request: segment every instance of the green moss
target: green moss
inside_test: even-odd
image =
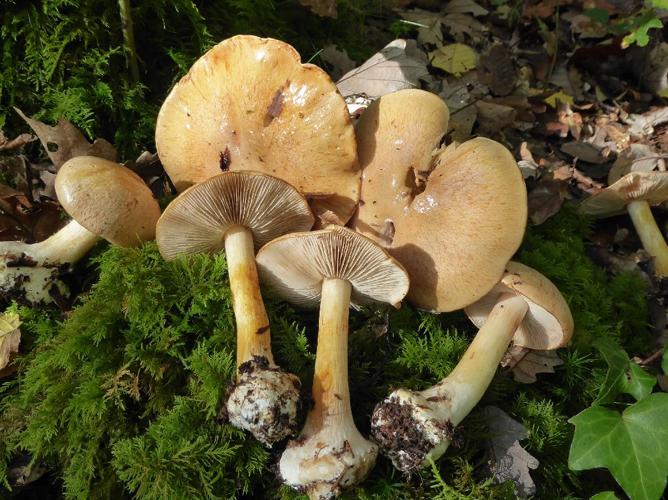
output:
[[[299,496],[279,485],[271,468],[282,448],[267,450],[217,418],[225,389],[234,372],[234,325],[224,257],[201,256],[164,263],[153,243],[136,250],[108,249],[98,254],[99,281],[71,314],[61,320],[56,312],[18,308],[29,353],[21,359],[19,377],[0,385],[0,477],[15,451],[26,451],[46,461],[63,480],[66,497],[223,498],[246,495],[256,498],[295,498]],[[584,241],[589,225],[567,209],[542,226],[530,230],[518,258],[549,276],[564,292],[577,322],[572,346],[559,352],[564,362],[553,374],[541,374],[533,385],[520,385],[506,372],[498,373],[480,406],[495,404],[525,425],[530,436],[522,445],[542,463],[532,474],[541,498],[563,498],[595,490],[595,485],[582,484],[566,465],[572,429],[565,421],[591,403],[607,366],[590,342],[604,335],[619,340],[629,351],[646,337],[646,287],[633,275],[608,276],[588,260]],[[476,330],[459,314],[430,315],[405,305],[401,309],[375,308],[351,313],[350,380],[355,420],[362,433],[368,433],[370,414],[376,402],[397,386],[423,388],[446,376],[459,359]],[[486,466],[487,429],[480,409],[475,409],[459,429],[457,441],[438,463],[407,481],[383,457],[363,486],[349,493],[347,498],[513,498],[512,484],[491,484]],[[268,301],[275,355],[282,366],[300,376],[306,389],[310,388],[317,331],[317,311],[296,311],[284,303]]]

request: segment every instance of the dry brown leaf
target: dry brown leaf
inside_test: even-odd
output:
[[[420,45],[431,44],[441,46],[443,39],[442,33],[443,17],[442,13],[428,11],[421,9],[413,9],[399,12],[402,18],[418,25],[417,39]]]
[[[478,39],[489,29],[483,24],[470,15],[457,13],[453,13],[447,15],[442,18],[442,24],[455,39],[455,41],[462,43],[464,42],[463,35],[466,35],[473,39]]]
[[[417,47],[415,40],[408,40],[398,39],[393,41],[360,66],[344,75],[336,84],[343,97],[360,94],[375,98],[399,90],[420,87],[420,79],[428,77],[429,73],[426,66],[426,56]]]
[[[563,181],[548,180],[542,179],[528,194],[528,206],[529,218],[534,225],[540,225],[549,218],[558,213],[563,203],[566,192],[566,185]]]
[[[478,16],[485,16],[490,12],[476,3],[472,0],[449,0],[443,12],[450,14],[453,13],[463,14],[467,13],[477,17]]]
[[[309,8],[316,14],[323,17],[337,18],[337,0],[299,0],[299,3],[304,6]]]
[[[4,369],[9,364],[11,355],[13,353],[18,352],[20,342],[21,334],[19,327],[21,323],[19,316],[15,313],[5,313],[0,316],[0,370]]]
[[[328,72],[330,76],[333,80],[337,80],[347,73],[355,68],[355,63],[344,50],[340,50],[335,45],[331,44],[324,47],[319,54],[320,59],[329,65]]]
[[[562,365],[563,362],[554,350],[534,350],[519,346],[512,346],[506,353],[500,365],[508,368],[512,371],[514,380],[520,383],[530,384],[537,381],[537,374],[544,373],[554,373],[554,367]]]
[[[117,162],[117,151],[109,142],[103,139],[96,139],[91,145],[81,132],[69,121],[61,118],[56,126],[50,126],[28,117],[18,108],[13,108],[23,118],[38,136],[49,157],[57,169],[69,159],[78,156],[91,155]]]
[[[490,88],[493,94],[500,96],[505,96],[511,93],[515,85],[516,76],[513,61],[507,48],[501,44],[495,44],[485,53],[480,56],[477,68],[478,74],[481,82]]]
[[[561,151],[573,157],[589,163],[602,164],[607,162],[613,159],[609,156],[613,153],[609,147],[601,147],[589,142],[578,141],[575,141],[562,144]]]
[[[536,469],[539,465],[539,461],[522,448],[519,441],[527,438],[528,434],[524,426],[510,417],[500,409],[492,406],[484,407],[484,414],[490,434],[487,445],[490,456],[488,464],[492,476],[497,483],[501,483],[511,480],[515,486],[515,494],[523,499],[536,493],[536,487],[530,475],[530,470]]]
[[[511,107],[490,102],[478,101],[475,105],[478,112],[478,116],[477,120],[481,131],[488,134],[495,134],[502,130],[515,124],[516,116],[516,110]]]
[[[8,151],[18,149],[35,140],[36,138],[31,134],[25,133],[18,136],[13,139],[8,139],[0,130],[0,151]]]

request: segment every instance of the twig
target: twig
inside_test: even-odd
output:
[[[121,22],[124,40],[124,46],[127,63],[129,67],[133,83],[138,83],[140,79],[139,74],[139,70],[137,61],[137,57],[130,5],[130,0],[119,0],[119,6]]]

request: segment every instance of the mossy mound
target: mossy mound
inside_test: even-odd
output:
[[[99,280],[69,315],[60,319],[55,311],[37,311],[15,306],[22,319],[24,341],[30,345],[15,379],[3,382],[0,411],[0,473],[7,488],[6,467],[19,451],[46,462],[55,477],[60,477],[67,498],[171,498],[294,497],[293,493],[278,484],[273,471],[283,445],[268,450],[218,418],[225,390],[234,373],[234,323],[224,257],[199,256],[164,263],[154,243],[137,250],[107,249],[98,256]],[[509,373],[500,372],[480,405],[495,404],[525,425],[530,434],[523,446],[542,463],[533,475],[541,499],[600,491],[601,485],[567,470],[567,456],[573,430],[565,420],[590,404],[603,378],[605,363],[591,346],[592,339],[609,336],[634,352],[646,341],[647,291],[641,278],[629,274],[609,278],[586,257],[583,240],[588,224],[566,209],[542,226],[530,230],[518,258],[549,276],[567,297],[577,322],[573,346],[558,352],[564,363],[554,374],[540,375],[536,384],[516,384]],[[449,373],[475,331],[461,314],[432,315],[404,306],[401,310],[373,309],[351,314],[350,373],[352,403],[359,429],[368,434],[370,409],[394,386],[426,387]],[[484,420],[479,409],[463,422],[457,442],[440,462],[420,476],[405,480],[382,458],[368,481],[349,495],[356,498],[514,498],[512,483],[494,485],[488,478]],[[310,388],[317,320],[317,313],[297,311],[282,303],[269,302],[276,361],[301,377],[304,387]]]

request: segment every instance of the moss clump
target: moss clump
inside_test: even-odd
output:
[[[99,281],[69,316],[58,320],[56,313],[17,309],[23,320],[24,341],[32,346],[21,362],[18,378],[3,383],[0,404],[0,479],[13,455],[22,451],[47,462],[54,474],[62,478],[66,497],[211,498],[249,496],[256,498],[295,498],[299,496],[278,484],[272,471],[282,447],[268,450],[217,418],[225,390],[234,373],[234,326],[224,257],[201,256],[164,263],[153,243],[137,250],[109,249],[98,256]],[[559,352],[565,363],[552,374],[540,375],[537,384],[517,385],[508,373],[499,372],[480,406],[495,404],[527,427],[530,436],[522,445],[542,463],[532,474],[541,499],[581,496],[598,491],[601,484],[567,470],[567,456],[573,430],[565,420],[592,403],[606,366],[590,342],[599,337],[613,338],[632,351],[647,337],[645,285],[633,275],[609,277],[586,257],[584,239],[589,226],[567,209],[541,226],[530,230],[518,258],[549,276],[561,288],[573,310],[577,327],[573,346]],[[398,385],[421,389],[449,374],[475,332],[461,313],[434,316],[405,306],[398,310],[379,308],[351,314],[350,381],[356,424],[367,435],[372,407]],[[406,481],[382,457],[364,486],[349,493],[351,498],[514,498],[513,484],[496,485],[488,478],[486,445],[487,431],[481,410],[476,409],[457,431],[454,445],[437,464]],[[275,356],[282,367],[299,375],[305,388],[310,388],[318,312],[297,312],[282,302],[268,302]]]

